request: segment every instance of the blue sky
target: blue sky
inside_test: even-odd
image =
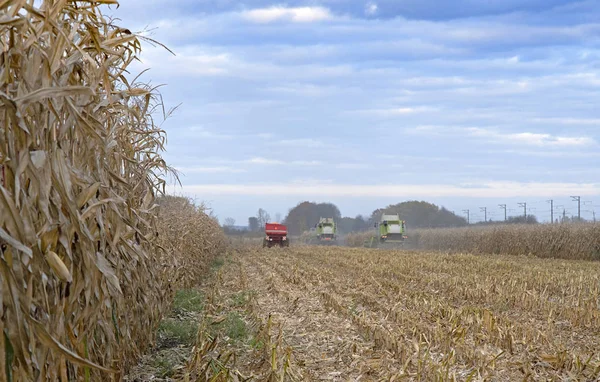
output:
[[[586,204],[582,216],[591,218],[593,209],[600,209],[600,1],[517,0],[384,0],[376,1],[322,0],[277,2],[217,0],[131,0],[108,12],[121,19],[123,25],[159,40],[176,53],[174,57],[161,48],[147,45],[134,71],[151,68],[142,78],[167,85],[161,90],[167,105],[183,104],[164,125],[169,137],[165,158],[182,172],[183,187],[173,191],[206,201],[220,218],[233,217],[242,225],[259,207],[282,214],[302,200],[336,202],[344,215],[368,214],[375,208],[409,199],[433,201],[458,212],[470,208],[474,220],[481,218],[480,207],[488,206],[492,218],[504,217],[497,204],[508,203],[511,215],[519,214],[518,202],[530,202],[531,212],[546,220],[550,214],[546,199],[554,199],[569,215],[577,211],[569,195],[581,195]]]

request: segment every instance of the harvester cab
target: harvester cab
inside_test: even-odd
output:
[[[388,243],[393,244],[402,245],[407,238],[406,233],[406,225],[405,221],[401,220],[399,214],[383,214],[380,223],[376,223],[375,226],[379,228],[378,234],[380,243]]]
[[[265,237],[263,240],[263,247],[267,247],[270,248],[277,245],[281,247],[289,247],[290,242],[288,237],[287,226],[277,223],[265,223]]]
[[[320,218],[316,226],[316,230],[317,236],[319,243],[324,244],[334,244],[337,240],[337,229],[336,224],[333,218]]]

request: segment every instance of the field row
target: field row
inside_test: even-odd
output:
[[[520,257],[451,255],[341,248],[301,247],[284,250],[250,250],[238,253],[235,259],[239,264],[238,272],[255,296],[258,311],[270,314],[281,324],[285,340],[292,347],[296,366],[307,379],[356,380],[372,380],[404,378],[416,380],[557,380],[564,378],[591,380],[600,376],[600,338],[596,335],[600,322],[600,264]]]

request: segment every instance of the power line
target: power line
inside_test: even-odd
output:
[[[529,218],[535,215],[541,222],[554,224],[560,221],[562,213],[562,220],[565,221],[570,217],[574,222],[575,220],[582,221],[582,218],[590,220],[596,221],[596,211],[600,208],[600,204],[595,204],[593,200],[584,200],[579,196],[571,196],[569,197],[578,204],[572,207],[563,205],[556,204],[557,200],[553,199],[537,201],[529,201],[516,203],[522,214],[517,213],[517,208],[509,208],[507,204],[497,204],[498,208],[503,212],[497,212],[490,211],[490,207],[479,207],[477,212],[473,212],[469,209],[463,209],[462,212],[466,218],[469,225],[473,222],[482,222],[495,221],[501,221],[504,212],[504,221],[508,223],[508,218],[523,216],[526,223],[529,222]],[[541,202],[549,206],[549,208],[540,206]],[[450,211],[454,214],[459,211]],[[564,200],[560,197],[559,202]],[[582,209],[582,203],[585,208]]]

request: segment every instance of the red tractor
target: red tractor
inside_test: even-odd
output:
[[[265,228],[265,237],[263,240],[263,247],[267,247],[270,248],[277,245],[281,247],[289,247],[289,240],[287,236],[287,227],[284,225],[276,223],[266,223]]]

